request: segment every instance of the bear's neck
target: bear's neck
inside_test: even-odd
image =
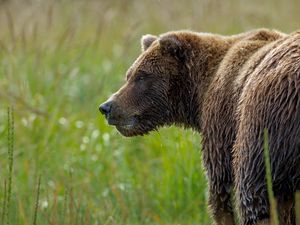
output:
[[[182,74],[183,80],[179,83],[185,85],[180,85],[177,90],[176,97],[176,102],[174,110],[175,119],[175,123],[188,128],[192,128],[200,132],[201,132],[201,118],[203,101],[205,94],[215,75],[222,60],[231,46],[241,38],[240,36],[225,37],[217,36],[200,36],[190,44],[192,49],[191,56],[186,64],[182,69]]]

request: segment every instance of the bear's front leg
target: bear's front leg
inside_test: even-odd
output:
[[[204,164],[206,168],[207,172],[207,176],[209,181],[209,208],[212,215],[214,221],[216,225],[234,225],[234,218],[232,205],[231,200],[232,181],[231,162],[231,157],[223,151],[216,151],[216,149],[208,151],[205,139],[204,140],[204,148],[203,154]]]
[[[284,199],[286,200],[278,199],[277,200],[277,208],[279,220],[280,224],[289,225],[294,225],[296,224],[296,220],[295,203],[295,196],[293,193],[290,198],[291,199]]]
[[[232,161],[231,152],[232,148],[230,143],[232,138],[225,139],[223,138],[218,138],[220,136],[216,134],[217,132],[203,132],[203,157],[204,165],[206,169],[209,182],[209,207],[214,221],[216,225],[234,225],[234,218],[233,209],[231,201],[231,193],[233,185],[232,176],[232,170],[231,165]],[[213,138],[217,137],[217,140]],[[209,131],[209,129],[204,130]]]
[[[216,184],[213,180],[211,183],[210,181],[209,194],[209,206],[211,213],[216,225],[234,225],[234,218],[231,201],[230,192],[230,184]]]

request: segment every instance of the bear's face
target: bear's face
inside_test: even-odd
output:
[[[110,125],[114,125],[122,135],[127,136],[143,135],[161,126],[173,123],[172,107],[174,104],[169,96],[172,86],[172,78],[179,76],[181,66],[180,59],[180,55],[176,53],[179,42],[172,37],[159,38],[149,35],[142,37],[142,53],[128,70],[126,76],[126,83],[104,103],[100,107],[100,111],[105,115],[107,120]]]

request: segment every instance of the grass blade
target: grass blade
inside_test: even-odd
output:
[[[269,148],[268,133],[266,129],[264,131],[264,153],[266,172],[266,177],[268,194],[270,206],[270,214],[271,224],[278,225],[279,225],[279,222],[277,212],[277,207],[276,200],[274,196],[272,185],[272,177],[271,170],[270,157]]]
[[[14,113],[13,108],[11,108],[9,107],[7,112],[8,120],[7,118],[8,126],[8,136],[7,134],[8,140],[8,159],[9,163],[8,180],[7,194],[6,207],[6,224],[8,225],[10,224],[9,213],[11,199],[12,189],[12,176],[13,172],[14,156],[13,158],[14,152]]]
[[[7,184],[5,179],[4,182],[4,193],[3,200],[2,211],[1,220],[1,224],[5,224],[6,207],[7,203]]]
[[[33,221],[33,225],[36,225],[37,223],[37,217],[39,205],[40,188],[41,178],[41,176],[39,176],[37,188],[36,200],[35,204],[34,213]]]

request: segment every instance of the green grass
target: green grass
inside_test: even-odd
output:
[[[266,177],[267,189],[270,206],[270,220],[272,225],[279,225],[279,220],[277,210],[277,203],[274,194],[273,189],[271,168],[270,155],[269,142],[268,133],[267,129],[264,129],[264,156],[266,172]]]
[[[7,1],[0,5],[0,174],[0,197],[1,213],[10,224],[71,224],[130,224],[211,224],[207,210],[207,182],[202,168],[200,135],[180,128],[165,128],[148,136],[129,139],[123,137],[113,128],[108,126],[98,112],[98,105],[121,86],[127,69],[138,55],[140,51],[139,39],[145,33],[157,34],[174,29],[189,29],[227,34],[231,34],[258,27],[273,27],[287,32],[296,30],[300,16],[298,12],[300,3],[295,0],[289,4],[284,1],[253,1],[248,4],[238,1],[187,1],[183,2],[163,1],[34,1],[29,2]],[[10,105],[14,107],[14,135],[13,168],[10,170],[11,160],[7,153],[7,109]],[[8,211],[3,212],[2,207],[8,197],[9,177],[12,177]]]

